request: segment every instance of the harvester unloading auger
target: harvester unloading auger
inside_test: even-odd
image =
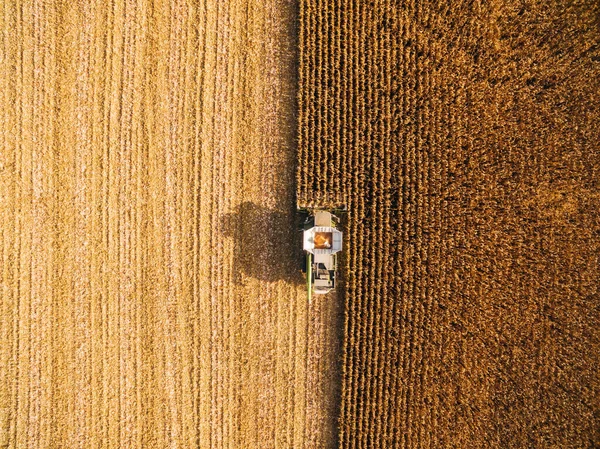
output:
[[[329,211],[319,209],[309,210],[309,215],[303,227],[303,248],[306,253],[306,272],[308,296],[309,301],[313,294],[325,294],[335,289],[336,285],[337,254],[342,248],[342,232],[338,229],[339,219]]]

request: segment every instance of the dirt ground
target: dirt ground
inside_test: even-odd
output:
[[[307,304],[296,244],[301,244],[295,230],[296,102],[296,4],[290,0],[234,0],[226,2],[152,1],[70,2],[65,1],[3,1],[0,15],[2,28],[1,87],[0,228],[2,308],[0,312],[0,448],[260,448],[327,447],[334,444],[339,382],[335,383],[340,341],[334,331],[341,310],[335,299]]]

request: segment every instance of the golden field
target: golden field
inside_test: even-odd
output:
[[[296,80],[296,13],[293,1],[234,0],[229,2],[171,1],[5,1],[1,2],[2,54],[0,69],[2,142],[0,158],[1,325],[0,448],[260,448],[319,447],[334,439],[335,387],[328,374],[340,342],[328,331],[337,319],[336,302],[307,304],[295,248]]]
[[[302,0],[300,9],[298,201],[302,204],[348,205],[342,268],[344,325],[339,443],[342,448],[600,448],[600,125],[600,4],[596,1],[414,1]]]

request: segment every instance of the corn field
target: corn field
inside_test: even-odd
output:
[[[0,2],[0,218],[0,448],[345,448],[536,447],[591,448],[600,446],[600,291],[600,126],[600,5],[594,1],[469,1],[451,4],[430,1],[196,0],[7,0]],[[336,292],[307,301],[296,207],[340,207],[344,237]]]
[[[377,0],[371,2],[301,0],[300,33],[297,199],[300,206],[347,204],[343,269],[345,313],[339,442],[342,448],[403,447],[596,447],[600,442],[599,310],[600,206],[600,43],[598,2],[476,1],[457,3]]]

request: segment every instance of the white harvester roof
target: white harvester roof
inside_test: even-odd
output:
[[[331,226],[332,222],[331,213],[324,211],[319,211],[315,213],[314,226],[309,229],[304,231],[303,240],[303,249],[315,255],[332,255],[338,252],[342,249],[342,232]]]

